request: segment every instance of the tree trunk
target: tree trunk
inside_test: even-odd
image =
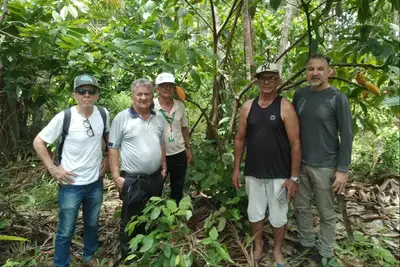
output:
[[[296,0],[288,0],[286,7],[286,12],[284,21],[281,33],[281,37],[280,42],[279,51],[278,55],[280,55],[287,49],[288,45],[288,39],[291,26],[293,17],[294,17],[296,9],[295,4],[296,4]],[[285,56],[283,56],[277,63],[279,70],[279,72],[282,76],[282,72],[284,60]]]
[[[255,71],[254,55],[253,40],[253,35],[252,19],[249,8],[249,0],[244,0],[243,9],[243,29],[244,51],[245,58],[246,74],[246,79],[250,81],[252,78],[253,74]]]

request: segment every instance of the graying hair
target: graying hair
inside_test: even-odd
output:
[[[131,93],[133,94],[136,88],[140,86],[142,86],[148,88],[153,92],[154,87],[153,83],[148,80],[144,78],[140,78],[132,82],[131,87]]]

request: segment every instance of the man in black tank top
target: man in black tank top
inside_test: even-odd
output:
[[[268,63],[259,67],[256,72],[257,84],[260,89],[260,95],[254,99],[246,101],[240,111],[239,127],[235,142],[234,154],[235,158],[232,179],[233,185],[237,190],[240,186],[240,165],[244,151],[245,143],[247,148],[244,173],[246,181],[246,190],[249,198],[248,207],[248,216],[252,226],[252,233],[255,237],[254,241],[255,245],[254,254],[255,261],[259,263],[262,257],[263,247],[262,235],[266,210],[269,209],[269,220],[273,228],[274,236],[274,258],[278,267],[286,266],[282,250],[283,242],[287,220],[288,205],[286,200],[281,202],[276,198],[284,187],[288,199],[292,198],[297,189],[297,182],[301,156],[299,134],[299,126],[297,116],[291,103],[277,94],[276,90],[280,82],[279,72],[276,64]]]

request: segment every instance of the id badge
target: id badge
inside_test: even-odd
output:
[[[174,136],[174,134],[171,130],[168,138],[168,141],[171,143],[175,141]]]

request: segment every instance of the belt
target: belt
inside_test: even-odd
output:
[[[160,174],[161,170],[161,167],[153,173],[151,174],[136,173],[132,173],[122,170],[120,173],[120,174],[122,177],[133,178],[139,178],[144,179],[149,178],[153,178]]]

